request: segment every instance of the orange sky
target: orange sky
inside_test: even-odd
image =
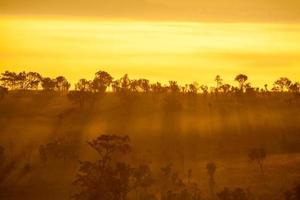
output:
[[[83,77],[92,78],[94,73],[100,69],[108,71],[116,78],[127,72],[132,78],[143,77],[164,82],[174,79],[182,83],[197,81],[201,83],[213,84],[214,75],[220,74],[228,83],[233,83],[233,77],[238,73],[247,73],[251,81],[257,85],[273,82],[278,76],[287,76],[294,80],[300,81],[300,1],[288,0],[267,0],[262,2],[258,0],[249,1],[233,0],[224,1],[220,0],[204,1],[189,0],[184,2],[177,0],[130,0],[125,2],[120,0],[100,1],[93,0],[77,1],[64,0],[40,1],[0,0],[0,7],[0,67],[0,71],[7,70],[33,70],[49,76],[64,75],[73,83]]]
[[[203,21],[226,22],[228,21],[235,22],[300,22],[300,0],[184,0],[186,1],[178,0],[41,0],[0,0],[0,13],[7,15],[54,15],[77,16],[94,16],[104,18],[130,18],[135,20],[139,20],[190,21]]]

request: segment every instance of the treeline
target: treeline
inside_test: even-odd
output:
[[[266,83],[263,88],[255,87],[248,81],[248,76],[244,74],[237,75],[234,80],[238,83],[238,86],[234,86],[224,82],[220,75],[215,76],[216,87],[209,87],[206,85],[201,85],[196,82],[184,85],[180,85],[175,81],[171,81],[167,84],[161,84],[160,82],[152,83],[146,79],[130,79],[128,75],[126,74],[119,79],[115,79],[108,73],[104,71],[97,71],[93,80],[81,79],[74,86],[75,91],[97,93],[103,93],[108,91],[117,93],[120,92],[161,93],[178,93],[195,94],[200,93],[204,94],[213,93],[221,93],[225,94],[232,93],[244,93],[267,92],[294,92],[292,93],[300,92],[300,83],[291,81],[288,77],[282,77],[275,81],[270,89]],[[1,91],[14,90],[35,90],[56,91],[67,91],[70,89],[71,85],[64,76],[59,76],[55,78],[45,77],[36,72],[21,72],[19,73],[6,71],[0,75]]]

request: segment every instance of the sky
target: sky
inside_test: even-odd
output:
[[[235,75],[239,73],[246,73],[253,84],[261,86],[266,83],[271,84],[277,77],[286,76],[295,81],[300,81],[300,0],[254,0],[250,1],[234,0],[188,0],[184,1],[176,0],[80,0],[26,0],[0,0],[0,71],[8,70],[15,71],[37,71],[46,76],[65,75],[73,84],[82,77],[91,79],[96,71],[101,70],[109,71],[115,79],[126,73],[133,78],[143,77],[155,81],[166,82],[170,80],[177,80],[181,83],[195,82],[214,84],[214,77],[218,74],[222,76],[225,82],[232,83]]]

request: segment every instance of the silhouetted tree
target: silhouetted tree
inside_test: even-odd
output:
[[[251,83],[248,83],[244,84],[244,91],[248,94],[252,94],[258,91],[257,90],[257,89],[251,86]]]
[[[188,94],[191,94],[196,95],[198,93],[199,87],[198,83],[196,82],[189,84],[187,88],[188,88],[187,91]]]
[[[117,80],[113,81],[112,86],[113,91],[117,93],[126,93],[132,91],[130,90],[135,90],[137,89],[132,87],[138,86],[137,85],[138,83],[136,82],[132,84],[134,85],[131,85],[132,81],[129,78],[128,74],[125,74],[124,76]]]
[[[216,169],[216,166],[214,162],[210,162],[208,163],[207,163],[206,167],[209,178],[209,187],[211,191],[212,196],[214,196],[215,181],[214,177]]]
[[[93,88],[92,81],[84,79],[80,79],[75,85],[75,91],[70,91],[68,94],[68,98],[73,102],[80,105],[80,107],[85,107],[83,106],[87,103],[90,103],[91,106],[95,99],[95,95],[91,92],[93,92]]]
[[[67,96],[70,101],[76,103],[74,104],[78,104],[81,108],[85,106],[86,105],[93,105],[94,101],[95,101],[96,97],[94,93],[86,91],[69,91]]]
[[[247,76],[243,74],[240,74],[235,77],[235,81],[237,81],[238,82],[240,87],[240,91],[243,91],[244,93],[245,89],[245,83],[248,79],[248,77]]]
[[[149,199],[152,195],[153,194],[149,193],[148,188],[152,186],[154,183],[154,179],[152,175],[152,173],[148,165],[142,164],[144,165],[139,165],[138,167],[133,169],[133,175],[132,173],[133,179],[133,186],[132,186],[136,192],[137,199],[142,199],[140,200]],[[138,190],[140,189],[142,190],[139,195],[138,193]]]
[[[169,91],[169,92],[175,94],[175,93],[179,93],[180,92],[180,88],[177,82],[175,81],[169,81],[169,87],[168,85]]]
[[[42,77],[39,73],[35,72],[30,72],[26,74],[25,82],[23,88],[24,89],[38,90],[39,85],[42,79]]]
[[[287,91],[288,91],[292,82],[291,80],[285,77],[281,77],[281,78],[275,81],[273,85],[274,85],[273,89],[271,90],[276,91],[282,92]]]
[[[88,92],[92,91],[92,81],[91,81],[84,79],[80,79],[75,85],[75,90],[78,91],[84,92]]]
[[[140,79],[138,80],[139,86],[142,90],[144,92],[148,93],[150,90],[150,85],[149,80],[145,79]]]
[[[139,84],[138,80],[132,80],[131,79],[130,84],[129,88],[130,86],[130,91],[135,92],[139,92],[141,89],[139,85]]]
[[[263,163],[266,158],[267,154],[266,155],[266,150],[263,148],[255,148],[251,150],[248,155],[250,161],[252,162],[256,162],[258,165],[262,174],[264,174]]]
[[[296,83],[292,83],[289,87],[289,91],[292,92],[300,92],[300,83],[298,82],[294,82]]]
[[[65,161],[68,159],[73,159],[77,158],[77,153],[75,148],[69,143],[64,140],[55,140],[55,141],[47,143],[46,145],[41,145],[39,148],[39,153],[41,160],[45,161],[52,160],[61,160]]]
[[[60,91],[68,91],[71,85],[70,84],[65,77],[61,76],[57,76],[59,77],[56,77],[54,81],[55,85],[55,90]]]
[[[122,92],[126,92],[129,91],[130,87],[131,81],[129,78],[128,74],[125,74],[122,78],[121,76],[120,82],[121,90]]]
[[[121,92],[121,84],[120,79],[118,80],[116,80],[112,82],[112,88],[113,92],[117,93]]]
[[[208,95],[208,86],[206,85],[201,85],[200,88],[202,91],[202,93],[206,95],[207,93]]]
[[[154,93],[165,93],[166,92],[166,88],[164,86],[163,87],[161,83],[157,82],[155,83],[150,85],[151,91]]]
[[[134,179],[135,183],[134,182],[135,187],[140,187],[147,188],[151,186],[154,182],[154,177],[153,179],[151,171],[148,165],[143,164],[134,169],[133,174]]]
[[[161,181],[160,179],[161,189],[161,200],[200,200],[201,198],[201,193],[199,189],[197,184],[192,182],[188,183],[184,183],[184,181],[180,178],[178,174],[172,171],[172,166],[173,165],[169,164],[162,168],[161,167],[162,174]]]
[[[102,135],[92,141],[87,143],[99,154],[99,159],[95,162],[86,161],[80,163],[80,169],[74,184],[80,187],[81,191],[73,197],[78,200],[93,200],[97,199],[108,200],[125,200],[127,196],[131,189],[130,182],[131,177],[132,179],[132,168],[128,164],[114,160],[115,156],[119,155],[123,155],[127,154],[130,150],[129,136],[106,135]]]
[[[161,168],[162,175],[161,178],[162,180],[160,181],[161,187],[161,199],[170,199],[176,195],[177,191],[181,189],[184,185],[183,181],[180,178],[177,173],[172,171],[172,164],[169,164],[164,167]]]
[[[25,71],[18,73],[6,71],[2,74],[0,80],[4,86],[9,88],[13,90],[15,89],[24,90],[37,90],[40,82],[41,80],[41,76],[40,74],[36,72],[32,72],[26,73]]]
[[[8,71],[5,71],[5,72],[1,74],[1,76],[0,80],[3,86],[10,89],[15,89],[17,86],[17,81],[18,77],[17,73]]]
[[[111,84],[113,80],[113,77],[108,73],[104,71],[99,71],[97,72],[96,72],[94,80],[92,82],[92,87],[95,92],[104,93],[106,90]]]
[[[218,75],[215,77],[216,85],[216,91],[214,92],[220,92],[221,87],[223,84],[223,80],[220,75]]]
[[[222,84],[219,88],[219,89],[222,93],[227,94],[231,92],[231,90],[232,86],[228,84]]]
[[[150,91],[150,87],[149,80],[145,79],[138,79],[136,80],[131,80],[130,82],[130,86],[129,86],[131,91],[134,92],[143,92],[148,93]]]
[[[52,91],[54,90],[56,85],[55,80],[52,79],[48,77],[44,77],[44,79],[43,77],[41,81],[41,85],[43,89],[43,90],[48,91]]]
[[[26,72],[24,71],[17,74],[17,82],[16,80],[17,85],[17,89],[24,90],[26,89]]]

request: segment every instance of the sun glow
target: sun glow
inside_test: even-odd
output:
[[[251,81],[258,85],[273,81],[280,76],[287,76],[295,80],[300,80],[300,24],[233,23],[208,23],[186,22],[168,22],[96,20],[60,19],[9,17],[0,17],[0,36],[1,40],[0,53],[0,64],[1,70],[28,70],[36,71],[49,76],[64,75],[73,83],[82,77],[92,77],[94,72],[100,69],[108,71],[116,78],[126,73],[133,77],[144,77],[154,81],[160,81],[165,82],[172,79],[185,83],[195,81],[202,83],[213,83],[213,79],[216,74],[222,75],[225,81],[232,83],[233,76],[241,72],[249,75]]]

